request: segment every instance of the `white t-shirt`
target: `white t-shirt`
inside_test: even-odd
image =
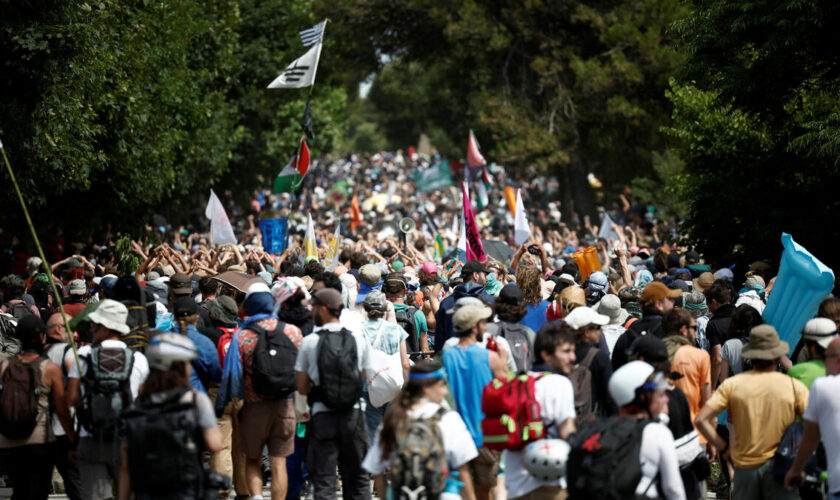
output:
[[[672,433],[664,423],[654,422],[646,425],[643,431],[640,455],[642,474],[642,478],[636,490],[636,494],[652,498],[658,498],[659,496],[656,485],[650,483],[655,479],[659,481],[665,497],[670,500],[684,500],[686,497],[682,480],[679,470],[679,465]]]
[[[555,436],[557,427],[569,418],[575,418],[574,397],[573,386],[568,378],[562,375],[554,374],[548,374],[536,381],[535,386],[535,397],[541,408],[541,415],[548,431]],[[524,450],[518,451],[508,450],[506,454],[505,471],[505,480],[509,499],[523,496],[540,487],[549,486],[566,488],[566,479],[562,478],[554,481],[545,481],[534,478],[524,467]]]
[[[148,376],[150,371],[148,362],[145,356],[139,352],[134,352],[132,371],[129,381],[132,398],[136,399],[139,393],[139,388]],[[87,373],[88,366],[85,358],[89,357],[92,347],[90,346],[83,346],[78,349],[79,360],[83,373]],[[101,342],[100,347],[110,349],[124,349],[128,347],[123,341],[108,339]],[[74,359],[68,374],[68,379],[79,379],[80,375],[79,368]],[[80,433],[80,437],[89,437],[91,434],[82,426]],[[72,350],[67,352],[65,359],[73,358]],[[84,399],[84,383],[81,387],[82,396]]]
[[[344,307],[341,311],[339,318],[339,324],[343,327],[349,330],[356,335],[361,335],[362,333],[364,319],[360,313]],[[325,327],[313,326],[313,334]]]
[[[515,372],[517,371],[515,361],[510,353],[511,353],[509,342],[503,337],[492,335],[497,343],[497,344],[502,346],[508,354],[507,358],[507,362],[509,370]],[[450,338],[445,341],[442,351],[443,351],[458,344],[460,338],[456,336]],[[487,340],[490,335],[486,332],[481,342],[476,343],[486,348]]]
[[[295,371],[307,373],[313,386],[317,386],[320,382],[317,359],[319,335],[314,330],[313,333],[304,337],[299,347],[295,365]],[[353,336],[357,347],[357,353],[358,369],[362,372],[368,368],[370,361],[370,346],[361,330],[354,331],[341,323],[328,323],[317,330],[326,329],[332,331],[337,331],[347,327]],[[309,413],[313,416],[318,412],[330,410],[322,402],[314,402]],[[364,411],[364,403],[361,397],[356,407]]]
[[[451,471],[465,464],[478,456],[478,452],[462,418],[456,411],[448,411],[440,419],[438,425],[441,433],[448,466]],[[379,440],[382,427],[381,424],[375,433],[374,441],[363,460],[362,467],[371,474],[376,475],[382,474],[390,464],[390,458],[383,459]],[[419,409],[408,411],[408,418],[431,418],[441,406],[430,401],[426,401]]]
[[[809,399],[803,418],[818,425],[822,441],[825,447],[828,464],[828,480],[829,492],[835,494],[840,493],[840,421],[837,417],[840,413],[840,375],[830,375],[815,379],[810,388]]]
[[[612,353],[619,337],[627,330],[623,326],[619,325],[606,325],[602,327],[602,332],[606,341],[608,348],[610,357],[612,357]]]

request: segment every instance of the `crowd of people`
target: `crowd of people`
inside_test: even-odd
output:
[[[500,167],[488,167],[488,204],[476,204],[477,220],[483,238],[511,249],[481,261],[460,259],[456,248],[461,201],[454,186],[425,193],[409,173],[424,166],[423,159],[385,153],[314,164],[297,194],[257,193],[248,208],[227,204],[240,244],[214,245],[206,232],[154,225],[130,246],[140,265],[126,273],[109,234],[74,249],[57,242],[53,265],[23,254],[0,283],[0,468],[15,499],[44,499],[51,492],[54,468],[69,499],[148,498],[261,498],[267,486],[272,498],[418,499],[708,498],[761,499],[840,498],[840,339],[840,299],[827,296],[794,347],[761,318],[775,283],[775,263],[758,259],[747,270],[713,261],[674,243],[675,222],[657,220],[654,207],[633,202],[630,190],[605,208],[600,222],[560,210],[558,182],[525,171],[520,178]],[[523,188],[532,236],[520,246],[513,243],[513,218],[502,189],[512,184]],[[257,221],[266,216],[288,217],[289,238],[282,253],[266,253]],[[308,212],[317,226],[317,251],[309,255],[302,244]],[[338,256],[330,260],[330,244],[336,223],[342,228]],[[584,264],[572,254],[593,246],[597,265]],[[352,192],[359,198],[361,222],[349,207]],[[405,232],[397,224],[406,216],[416,223]]]

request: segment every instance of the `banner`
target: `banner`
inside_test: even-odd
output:
[[[285,251],[287,238],[288,222],[286,218],[267,218],[259,220],[259,226],[262,236],[262,240],[265,251],[271,254],[279,254]]]
[[[340,223],[337,221],[334,235],[326,250],[326,255],[323,261],[324,269],[331,272],[333,272],[339,263],[340,235]]]
[[[216,245],[231,244],[236,244],[237,241],[228,217],[221,202],[211,187],[210,196],[205,211],[205,216],[211,220],[210,241]]]
[[[514,229],[514,240],[517,245],[522,245],[531,237],[531,233],[526,214],[521,194],[521,189],[518,189],[516,199],[516,207]]]
[[[418,192],[428,192],[453,185],[450,165],[448,160],[444,160],[424,170],[415,172],[413,176],[416,183]]]
[[[322,43],[318,42],[305,54],[291,63],[282,73],[269,84],[267,88],[271,89],[278,88],[302,88],[312,86],[314,83],[322,47]]]
[[[304,252],[304,263],[308,262],[311,260],[318,260],[318,250],[313,221],[309,212],[307,215],[307,225],[303,242]]]
[[[485,262],[487,258],[485,253],[470,202],[466,183],[462,183],[464,218],[464,228],[462,231],[466,238],[466,243],[467,261],[472,260],[476,260],[480,262]]]

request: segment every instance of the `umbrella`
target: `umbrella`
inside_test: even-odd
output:
[[[254,283],[261,283],[265,284],[264,280],[258,276],[253,276],[245,273],[230,271],[226,271],[212,278],[235,289],[246,293],[249,286]]]
[[[509,262],[514,254],[514,252],[504,241],[482,239],[482,243],[486,253],[493,258],[501,262]]]

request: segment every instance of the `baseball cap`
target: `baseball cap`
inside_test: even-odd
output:
[[[340,292],[331,288],[325,288],[315,292],[312,296],[312,303],[316,305],[325,305],[328,309],[333,310],[339,309],[343,304]]]
[[[385,310],[387,306],[387,302],[384,293],[378,290],[372,290],[366,295],[363,303],[366,309]]]
[[[667,298],[676,298],[682,296],[682,290],[677,289],[675,290],[669,289],[664,283],[658,282],[652,282],[647,284],[643,290],[640,298],[640,302],[650,304],[657,302],[662,299]]]
[[[429,275],[437,275],[438,271],[438,268],[436,264],[430,261],[426,261],[423,265],[420,266],[419,270]]]
[[[493,270],[488,269],[485,265],[475,260],[471,260],[466,263],[462,269],[461,274],[463,275],[470,274],[478,272],[483,273],[489,273]]]
[[[359,274],[361,282],[369,286],[374,286],[378,285],[381,279],[382,273],[379,268],[375,265],[371,264],[367,264],[362,266],[359,270]]]
[[[184,317],[193,315],[198,313],[198,306],[194,299],[190,296],[183,296],[185,297],[180,297],[176,300],[174,309],[176,317]]]
[[[828,318],[820,317],[808,320],[803,330],[803,338],[809,340],[817,342],[821,347],[826,348],[838,335],[837,327],[834,321]]]
[[[504,286],[500,291],[497,300],[501,303],[512,305],[516,305],[521,304],[524,298],[523,293],[516,284],[511,283]]]
[[[69,295],[85,295],[87,287],[84,280],[80,279],[75,279],[70,282],[69,287]]]
[[[185,273],[174,273],[170,278],[169,282],[169,286],[173,293],[178,294],[192,294],[192,287],[190,279]]]
[[[468,305],[458,308],[453,316],[453,324],[455,332],[464,332],[470,329],[481,320],[485,320],[493,315],[492,309],[486,306]]]
[[[606,325],[609,321],[609,317],[598,313],[588,307],[580,306],[573,309],[563,320],[574,330],[579,330],[589,325],[593,324],[601,326]]]

